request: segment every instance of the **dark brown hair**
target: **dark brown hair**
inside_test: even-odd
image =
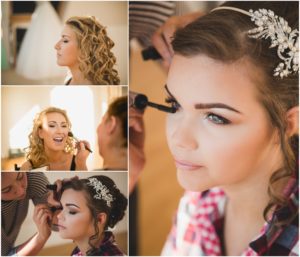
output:
[[[116,99],[110,104],[108,108],[107,113],[109,117],[113,116],[120,120],[121,124],[122,131],[123,143],[122,142],[123,147],[127,147],[128,143],[128,101],[127,96],[123,96]]]
[[[215,10],[202,17],[176,32],[172,43],[175,54],[183,55],[188,57],[201,54],[224,63],[233,63],[243,59],[250,61],[256,68],[260,74],[260,78],[255,80],[259,94],[258,98],[268,114],[270,122],[274,128],[278,131],[280,138],[281,151],[284,157],[284,165],[281,169],[274,171],[270,179],[269,184],[268,191],[270,198],[269,202],[264,211],[264,216],[266,220],[269,212],[276,206],[279,208],[286,206],[288,202],[282,195],[277,193],[275,189],[275,184],[280,180],[288,177],[297,176],[297,172],[296,159],[298,155],[298,134],[288,139],[286,136],[286,130],[287,126],[286,115],[287,111],[293,107],[298,106],[299,96],[299,81],[298,74],[294,73],[282,79],[279,77],[273,77],[274,70],[281,61],[278,56],[276,47],[270,48],[271,43],[270,39],[255,39],[248,37],[247,31],[256,27],[249,16],[232,10]],[[248,1],[240,2],[227,2],[222,5],[239,8],[249,12],[250,9],[257,10],[262,8],[271,10],[277,15],[284,18],[292,29],[298,29],[299,12],[298,2],[259,2]],[[284,222],[276,225],[282,225],[289,222],[293,217],[287,217]]]
[[[76,191],[83,191],[86,198],[86,202],[89,209],[91,213],[94,224],[95,234],[89,238],[89,244],[91,248],[87,253],[87,255],[92,255],[96,248],[91,242],[93,240],[99,238],[98,219],[98,213],[105,213],[107,216],[107,220],[104,229],[113,228],[119,221],[123,219],[127,206],[127,199],[120,191],[116,186],[113,180],[108,177],[103,175],[93,176],[88,178],[95,178],[99,181],[106,187],[113,198],[113,200],[110,207],[104,199],[99,199],[93,198],[96,192],[93,186],[88,185],[89,181],[88,179],[73,179],[63,184],[62,193],[67,189],[72,189]]]

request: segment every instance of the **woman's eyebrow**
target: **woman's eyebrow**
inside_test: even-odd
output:
[[[69,207],[77,207],[79,209],[81,208],[75,204],[69,203],[67,203],[66,206]]]
[[[63,37],[70,38],[70,36],[63,34],[62,37],[65,38]]]
[[[199,104],[195,104],[195,109],[205,109],[218,108],[227,109],[233,111],[237,113],[242,114],[241,112],[232,107],[222,103],[206,103],[208,104],[201,103],[197,103]]]
[[[53,123],[57,124],[58,123],[63,124],[67,124],[67,122],[65,121],[60,122],[54,121],[50,121],[52,120],[48,121],[48,123]]]

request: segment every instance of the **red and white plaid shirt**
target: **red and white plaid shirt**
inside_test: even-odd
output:
[[[222,247],[223,235],[224,217],[226,197],[225,193],[219,188],[214,188],[203,193],[195,192],[186,192],[180,202],[176,217],[167,241],[162,251],[162,255],[189,256],[219,256],[224,255]],[[266,222],[262,228],[260,233],[249,245],[242,253],[243,256],[273,255],[298,255],[298,242],[299,238],[298,229],[298,214],[291,224],[282,229],[275,229],[271,224]],[[298,212],[298,180],[292,178],[285,190],[290,197],[289,205],[284,211],[294,212]]]

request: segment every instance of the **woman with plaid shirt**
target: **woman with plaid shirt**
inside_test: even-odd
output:
[[[298,255],[298,178],[297,171],[299,115],[298,98],[299,79],[298,74],[298,2],[251,2],[247,1],[225,3],[176,32],[172,44],[174,54],[168,76],[166,91],[169,96],[167,101],[176,112],[167,116],[167,135],[168,143],[176,164],[179,183],[186,191],[180,202],[173,228],[163,250],[163,255]],[[130,119],[131,130],[142,140],[142,114],[131,108]],[[130,170],[131,189],[140,170]],[[143,145],[132,132],[131,142],[138,148]],[[141,162],[132,163],[131,167],[142,167]]]

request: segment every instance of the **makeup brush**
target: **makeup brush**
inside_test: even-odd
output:
[[[75,141],[79,142],[80,140],[74,136],[72,132],[70,130],[68,133],[68,136],[73,138]],[[90,149],[85,145],[86,150],[88,150],[91,154],[92,152],[92,150]]]

